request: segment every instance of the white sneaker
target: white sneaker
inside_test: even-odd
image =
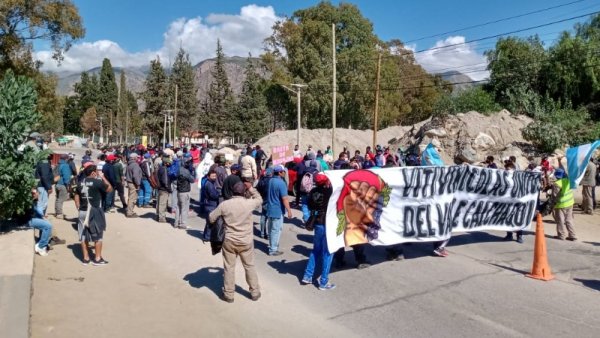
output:
[[[39,254],[41,256],[48,256],[48,252],[46,248],[40,248],[37,243],[34,247],[35,252]]]

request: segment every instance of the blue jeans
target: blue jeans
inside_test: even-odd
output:
[[[138,192],[138,206],[142,206],[147,205],[150,203],[152,191],[152,187],[147,179],[142,179],[139,191]]]
[[[106,193],[105,198],[104,211],[108,211],[109,209],[113,208],[114,204],[114,200],[115,192],[114,190],[110,192],[108,192]]]
[[[48,205],[48,200],[49,198],[47,190],[43,187],[38,187],[37,190],[39,195],[37,203],[39,208],[44,214],[45,216]]]
[[[308,195],[304,194],[301,197],[302,206],[301,207],[302,212],[303,216],[303,221],[305,222],[309,219],[310,215],[310,211],[307,204],[308,199]]]
[[[29,222],[29,226],[35,229],[40,230],[40,239],[37,244],[39,248],[45,248],[48,244],[51,235],[52,227],[50,222],[44,219],[40,218],[32,218]]]
[[[263,237],[264,237],[264,235],[268,233],[267,230],[267,220],[266,211],[263,206],[263,210],[261,211],[260,224],[260,236]]]
[[[333,256],[329,251],[327,245],[325,227],[324,225],[316,224],[314,228],[313,248],[310,254],[309,259],[304,274],[303,280],[312,280],[316,265],[317,260],[321,260],[322,268],[319,283],[320,286],[325,286],[328,282],[328,277],[333,257]]]
[[[269,234],[269,254],[272,254],[278,251],[280,237],[283,225],[283,215],[278,218],[267,217],[267,226]]]

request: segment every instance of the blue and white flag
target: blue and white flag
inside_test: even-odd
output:
[[[444,166],[444,163],[439,154],[434,147],[432,143],[430,143],[425,149],[422,154],[421,159],[421,165],[424,166]]]
[[[588,164],[593,153],[600,145],[600,140],[590,144],[581,145],[573,148],[567,148],[566,154],[568,165],[568,173],[570,180],[571,188],[576,189],[582,179]]]

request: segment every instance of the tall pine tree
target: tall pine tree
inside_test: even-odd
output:
[[[102,65],[100,76],[98,91],[98,104],[97,109],[99,117],[104,119],[103,123],[107,126],[106,130],[110,140],[112,139],[111,130],[114,134],[115,115],[116,115],[118,108],[118,89],[116,84],[114,72],[109,59],[105,58]]]
[[[177,126],[175,126],[178,136],[182,132],[190,132],[198,129],[198,100],[196,96],[197,90],[194,78],[194,71],[188,55],[181,47],[173,65],[170,80],[170,88],[172,97],[171,102],[174,106],[175,100],[175,86],[177,86]]]
[[[256,71],[255,65],[249,55],[244,72],[245,78],[243,83],[242,90],[237,107],[237,111],[233,125],[237,127],[234,131],[236,137],[240,138],[245,142],[250,142],[259,138],[267,132],[268,126],[268,119],[266,99],[263,93],[262,86],[262,80]]]
[[[232,134],[232,130],[237,129],[232,118],[234,114],[235,103],[230,85],[225,71],[224,62],[224,55],[220,41],[217,41],[217,54],[216,63],[212,73],[213,80],[210,85],[208,93],[202,108],[203,114],[201,120],[204,131],[214,139],[215,143],[219,144],[223,136]]]
[[[146,105],[142,117],[145,125],[142,127],[144,134],[154,136],[162,135],[163,127],[162,120],[163,122],[162,112],[168,109],[168,91],[167,76],[159,58],[152,60],[150,64],[150,70],[147,76],[145,84],[145,90],[142,95]]]
[[[121,69],[120,75],[119,94],[119,100],[118,111],[116,120],[116,124],[118,133],[120,140],[120,144],[122,139],[127,133],[128,123],[127,118],[129,111],[128,112],[129,105],[127,93],[126,81],[126,77],[124,69]]]

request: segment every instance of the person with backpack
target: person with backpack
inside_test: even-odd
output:
[[[288,217],[292,219],[292,212],[288,201],[287,186],[284,180],[285,173],[285,169],[282,165],[278,165],[273,168],[274,176],[268,183],[268,190],[266,208],[267,224],[269,231],[269,256],[278,256],[284,253],[279,250],[279,241],[284,219],[283,211],[287,209]]]
[[[309,193],[312,189],[314,185],[314,175],[319,172],[318,166],[318,162],[315,160],[310,160],[310,154],[308,159],[304,164],[304,169],[301,176],[300,181],[300,190],[301,206],[301,210],[303,214],[303,221],[306,222],[309,216],[309,210],[307,204],[307,198]]]
[[[327,208],[332,192],[332,188],[329,179],[323,174],[317,174],[315,177],[315,186],[308,195],[308,204],[310,211],[310,218],[309,223],[314,230],[313,243],[313,247],[308,260],[301,283],[305,285],[313,284],[313,277],[318,260],[321,264],[321,271],[318,286],[319,290],[330,290],[335,288],[335,284],[330,283],[328,277],[332,262],[333,256],[328,250],[325,227]]]
[[[187,225],[186,225],[189,212],[190,200],[191,185],[195,180],[189,169],[189,166],[184,164],[188,163],[193,164],[192,156],[184,157],[185,163],[180,167],[177,179],[177,207],[175,215],[175,220],[174,227],[181,229],[188,229]]]
[[[128,205],[126,215],[126,217],[130,218],[134,218],[139,216],[134,212],[135,205],[138,200],[138,190],[142,183],[142,170],[137,162],[138,154],[132,151],[129,156],[129,161],[126,170],[126,178],[128,189]]]
[[[207,223],[213,223],[218,222],[218,219],[222,219],[225,229],[225,234],[222,246],[222,251],[224,268],[223,275],[224,284],[221,299],[229,303],[233,303],[236,286],[235,279],[235,268],[238,255],[241,260],[245,271],[246,281],[249,284],[251,299],[256,302],[261,296],[257,273],[254,262],[255,255],[254,251],[254,241],[252,236],[253,228],[253,211],[263,203],[260,194],[252,187],[250,180],[245,183],[239,182],[234,185],[233,190],[234,195],[232,199],[225,201],[209,214],[207,219]]]
[[[68,158],[68,154],[61,154],[60,157],[59,163],[57,167],[57,173],[58,179],[55,186],[56,190],[55,217],[58,219],[64,219],[63,210],[63,203],[67,200],[68,196],[67,186],[68,186],[70,182],[72,177],[72,173],[70,168],[66,161]]]
[[[152,163],[151,154],[148,152],[146,152],[143,157],[144,157],[143,161],[139,164],[142,173],[141,184],[139,187],[137,203],[140,208],[149,208],[152,194],[153,187],[151,184],[151,179],[153,171],[153,167]]]

